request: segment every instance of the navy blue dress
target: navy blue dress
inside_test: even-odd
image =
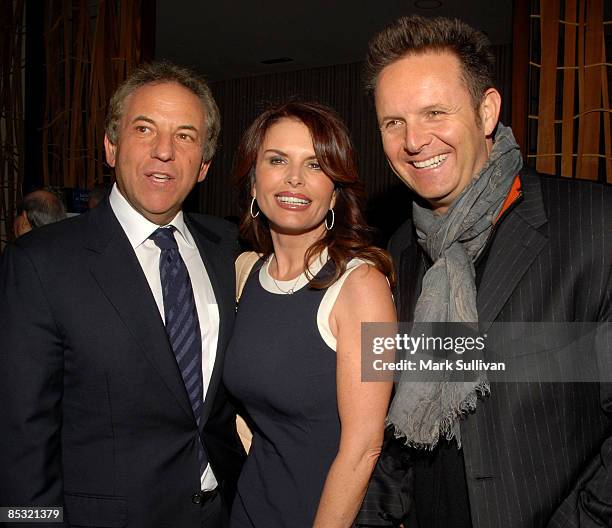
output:
[[[278,528],[283,527],[304,528],[312,526],[327,473],[338,451],[340,431],[336,391],[336,353],[323,340],[317,327],[316,314],[326,290],[314,290],[306,286],[290,295],[275,294],[263,289],[259,280],[260,265],[256,265],[244,288],[231,341],[226,356],[224,372],[225,383],[230,392],[242,402],[254,424],[252,447],[238,482],[238,492],[232,511],[230,527]],[[327,273],[328,264],[319,273]]]

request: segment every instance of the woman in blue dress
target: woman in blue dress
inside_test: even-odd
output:
[[[361,322],[396,322],[389,282],[393,271],[387,253],[370,245],[370,231],[362,215],[363,193],[348,132],[336,113],[320,104],[291,102],[272,108],[259,116],[244,135],[235,162],[235,176],[246,206],[240,232],[263,257],[254,265],[240,300],[234,332],[226,357],[224,377],[227,388],[243,403],[254,431],[251,449],[240,478],[231,518],[231,527],[282,528],[344,528],[352,526],[382,445],[384,424],[392,382],[361,382]]]

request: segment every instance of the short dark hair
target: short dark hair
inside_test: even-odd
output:
[[[370,41],[364,69],[364,79],[366,90],[372,93],[375,89],[378,76],[386,66],[406,56],[431,52],[449,52],[455,55],[460,62],[463,78],[469,91],[474,107],[478,108],[487,89],[495,86],[495,58],[491,50],[491,43],[484,34],[460,20],[441,17],[429,18],[414,15],[400,18],[385,28]]]
[[[49,191],[39,190],[41,191],[34,191],[25,196],[21,203],[17,205],[17,216],[25,212],[27,218],[32,228],[36,228],[65,219],[66,217],[66,210],[61,200],[53,193]]]
[[[242,213],[240,228],[241,236],[249,242],[255,250],[266,256],[274,251],[268,222],[262,214],[253,220],[250,214],[251,190],[255,182],[255,170],[258,153],[269,128],[283,118],[295,119],[303,123],[310,131],[317,160],[322,170],[333,181],[336,194],[334,228],[325,232],[325,236],[310,247],[305,256],[305,268],[312,257],[326,248],[336,268],[333,276],[320,281],[311,281],[311,287],[320,288],[327,287],[341,276],[351,258],[358,257],[368,261],[393,281],[393,269],[387,253],[371,246],[372,230],[367,224],[363,215],[365,192],[362,183],[359,179],[355,155],[347,128],[336,112],[327,106],[313,102],[289,101],[269,108],[256,118],[241,139],[234,163],[234,182],[238,189]]]
[[[204,161],[209,161],[214,155],[220,131],[220,113],[209,86],[203,78],[187,68],[172,63],[168,61],[160,61],[144,64],[135,69],[125,81],[116,89],[109,103],[105,126],[105,131],[111,143],[116,144],[118,139],[118,124],[123,112],[126,98],[139,88],[149,84],[176,83],[188,89],[200,99],[205,113],[206,136],[203,147],[203,155]]]

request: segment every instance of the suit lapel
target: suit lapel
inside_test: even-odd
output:
[[[187,393],[179,370],[168,340],[164,325],[148,283],[132,247],[112,211],[110,204],[106,201],[90,214],[93,233],[87,248],[98,254],[93,260],[90,270],[102,291],[116,310],[119,316],[134,338],[135,342],[157,372],[182,409],[193,419],[193,415]]]
[[[206,391],[206,397],[204,403],[202,424],[205,423],[211,411],[222,374],[224,355],[235,312],[234,297],[233,267],[228,271],[228,263],[224,253],[219,246],[220,238],[216,235],[208,231],[199,224],[195,225],[194,221],[185,214],[185,221],[196,243],[211,283],[219,311],[219,329],[215,361],[210,381]]]
[[[526,272],[548,241],[547,237],[540,232],[539,228],[547,222],[542,199],[540,184],[537,178],[525,177],[521,174],[521,183],[523,194],[520,202],[502,218],[496,229],[478,292],[477,300],[479,319],[482,323],[481,331],[485,331],[495,319]]]

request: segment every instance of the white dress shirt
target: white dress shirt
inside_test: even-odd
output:
[[[219,311],[210,280],[195,242],[184,221],[183,213],[181,210],[168,225],[176,228],[175,236],[180,254],[186,265],[192,285],[201,333],[202,351],[203,399],[205,399],[215,361],[219,327]],[[160,226],[150,221],[136,211],[119,191],[115,183],[110,194],[110,205],[134,250],[155,299],[161,318],[165,320],[161,282],[159,268],[160,248],[148,237]],[[201,488],[206,491],[216,488],[218,484],[209,463],[201,477]]]

